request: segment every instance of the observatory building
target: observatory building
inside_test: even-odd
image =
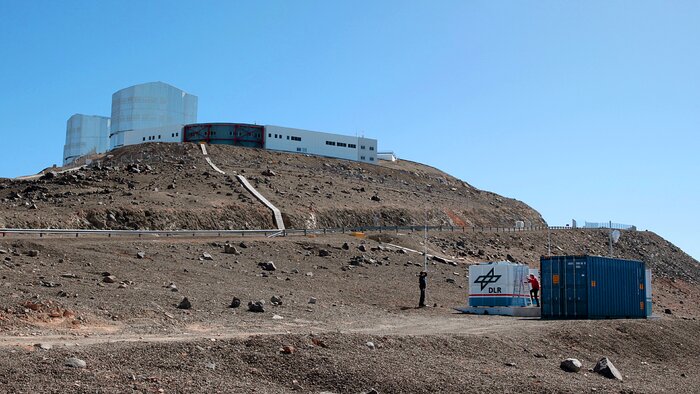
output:
[[[118,91],[112,95],[111,126],[111,131],[109,135],[110,149],[146,142],[182,142],[183,138],[181,133],[183,125],[197,122],[197,97],[168,84],[161,82],[152,82],[132,86]]]
[[[101,116],[79,114],[75,114],[67,120],[66,135],[66,141],[64,146],[63,161],[63,165],[70,164],[78,158],[87,155],[106,152],[109,147],[110,118]]]
[[[187,142],[221,144],[338,158],[369,163],[377,163],[377,140],[358,136],[352,136],[276,126],[257,125],[240,123],[197,123],[198,98],[171,85],[161,82],[150,82],[121,89],[112,95],[111,118],[98,116],[74,115],[68,121],[64,159],[64,165],[69,164],[81,156],[98,153],[125,146],[151,142]]]

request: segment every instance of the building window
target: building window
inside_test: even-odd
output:
[[[372,146],[370,146],[369,149],[370,151],[374,151],[374,147]]]
[[[365,160],[365,156],[361,156],[360,158],[361,160]]]
[[[341,142],[337,142],[337,146],[341,147],[345,147],[348,145],[345,143]]]
[[[158,139],[161,139],[161,135],[158,135]]]
[[[364,144],[363,146],[362,144],[360,149],[363,149],[364,151],[365,147]]]
[[[370,161],[374,161],[374,157],[370,157],[369,159]]]
[[[271,138],[272,136],[272,135],[270,132],[268,135],[268,138]]]
[[[351,148],[355,149],[356,148],[356,144],[348,144],[348,147]]]
[[[146,137],[143,137],[143,141],[146,141]]]
[[[326,141],[326,145],[336,146],[335,145],[337,144],[333,141]]]
[[[290,135],[289,137],[288,135],[286,139],[289,140],[290,139]]]
[[[301,137],[297,137],[293,136],[290,138],[295,141],[301,141]]]

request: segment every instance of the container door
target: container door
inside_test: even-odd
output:
[[[651,284],[652,278],[652,274],[651,269],[645,269],[645,304],[646,308],[645,312],[647,317],[652,316],[652,288]]]
[[[541,313],[542,317],[555,318],[559,318],[563,317],[562,299],[562,276],[560,260],[556,258],[550,258],[546,259],[541,259],[541,305]]]
[[[588,286],[587,263],[586,261],[577,258],[574,264],[575,271],[574,286],[575,312],[573,317],[585,318],[588,317]]]

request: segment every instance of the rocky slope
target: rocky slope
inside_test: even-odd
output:
[[[274,228],[270,212],[242,187],[234,175],[243,174],[264,195],[281,210],[287,226],[291,228],[414,225],[424,225],[427,212],[429,224],[436,225],[512,227],[518,219],[532,226],[545,225],[540,215],[524,203],[474,188],[466,183],[430,167],[410,162],[373,165],[341,160],[226,146],[209,146],[209,154],[214,163],[228,174],[222,175],[210,168],[197,145],[151,143],[118,149],[82,170],[61,174],[48,173],[38,180],[0,180],[0,227],[130,229],[257,229]]]

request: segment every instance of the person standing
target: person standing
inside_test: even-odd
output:
[[[540,285],[539,281],[535,276],[534,274],[530,274],[528,279],[526,283],[530,283],[531,287],[530,293],[531,299],[535,302],[538,307],[540,306],[539,299],[539,295]]]
[[[427,273],[426,271],[422,271],[419,275],[419,287],[420,291],[419,308],[425,307],[425,295],[427,284]]]

